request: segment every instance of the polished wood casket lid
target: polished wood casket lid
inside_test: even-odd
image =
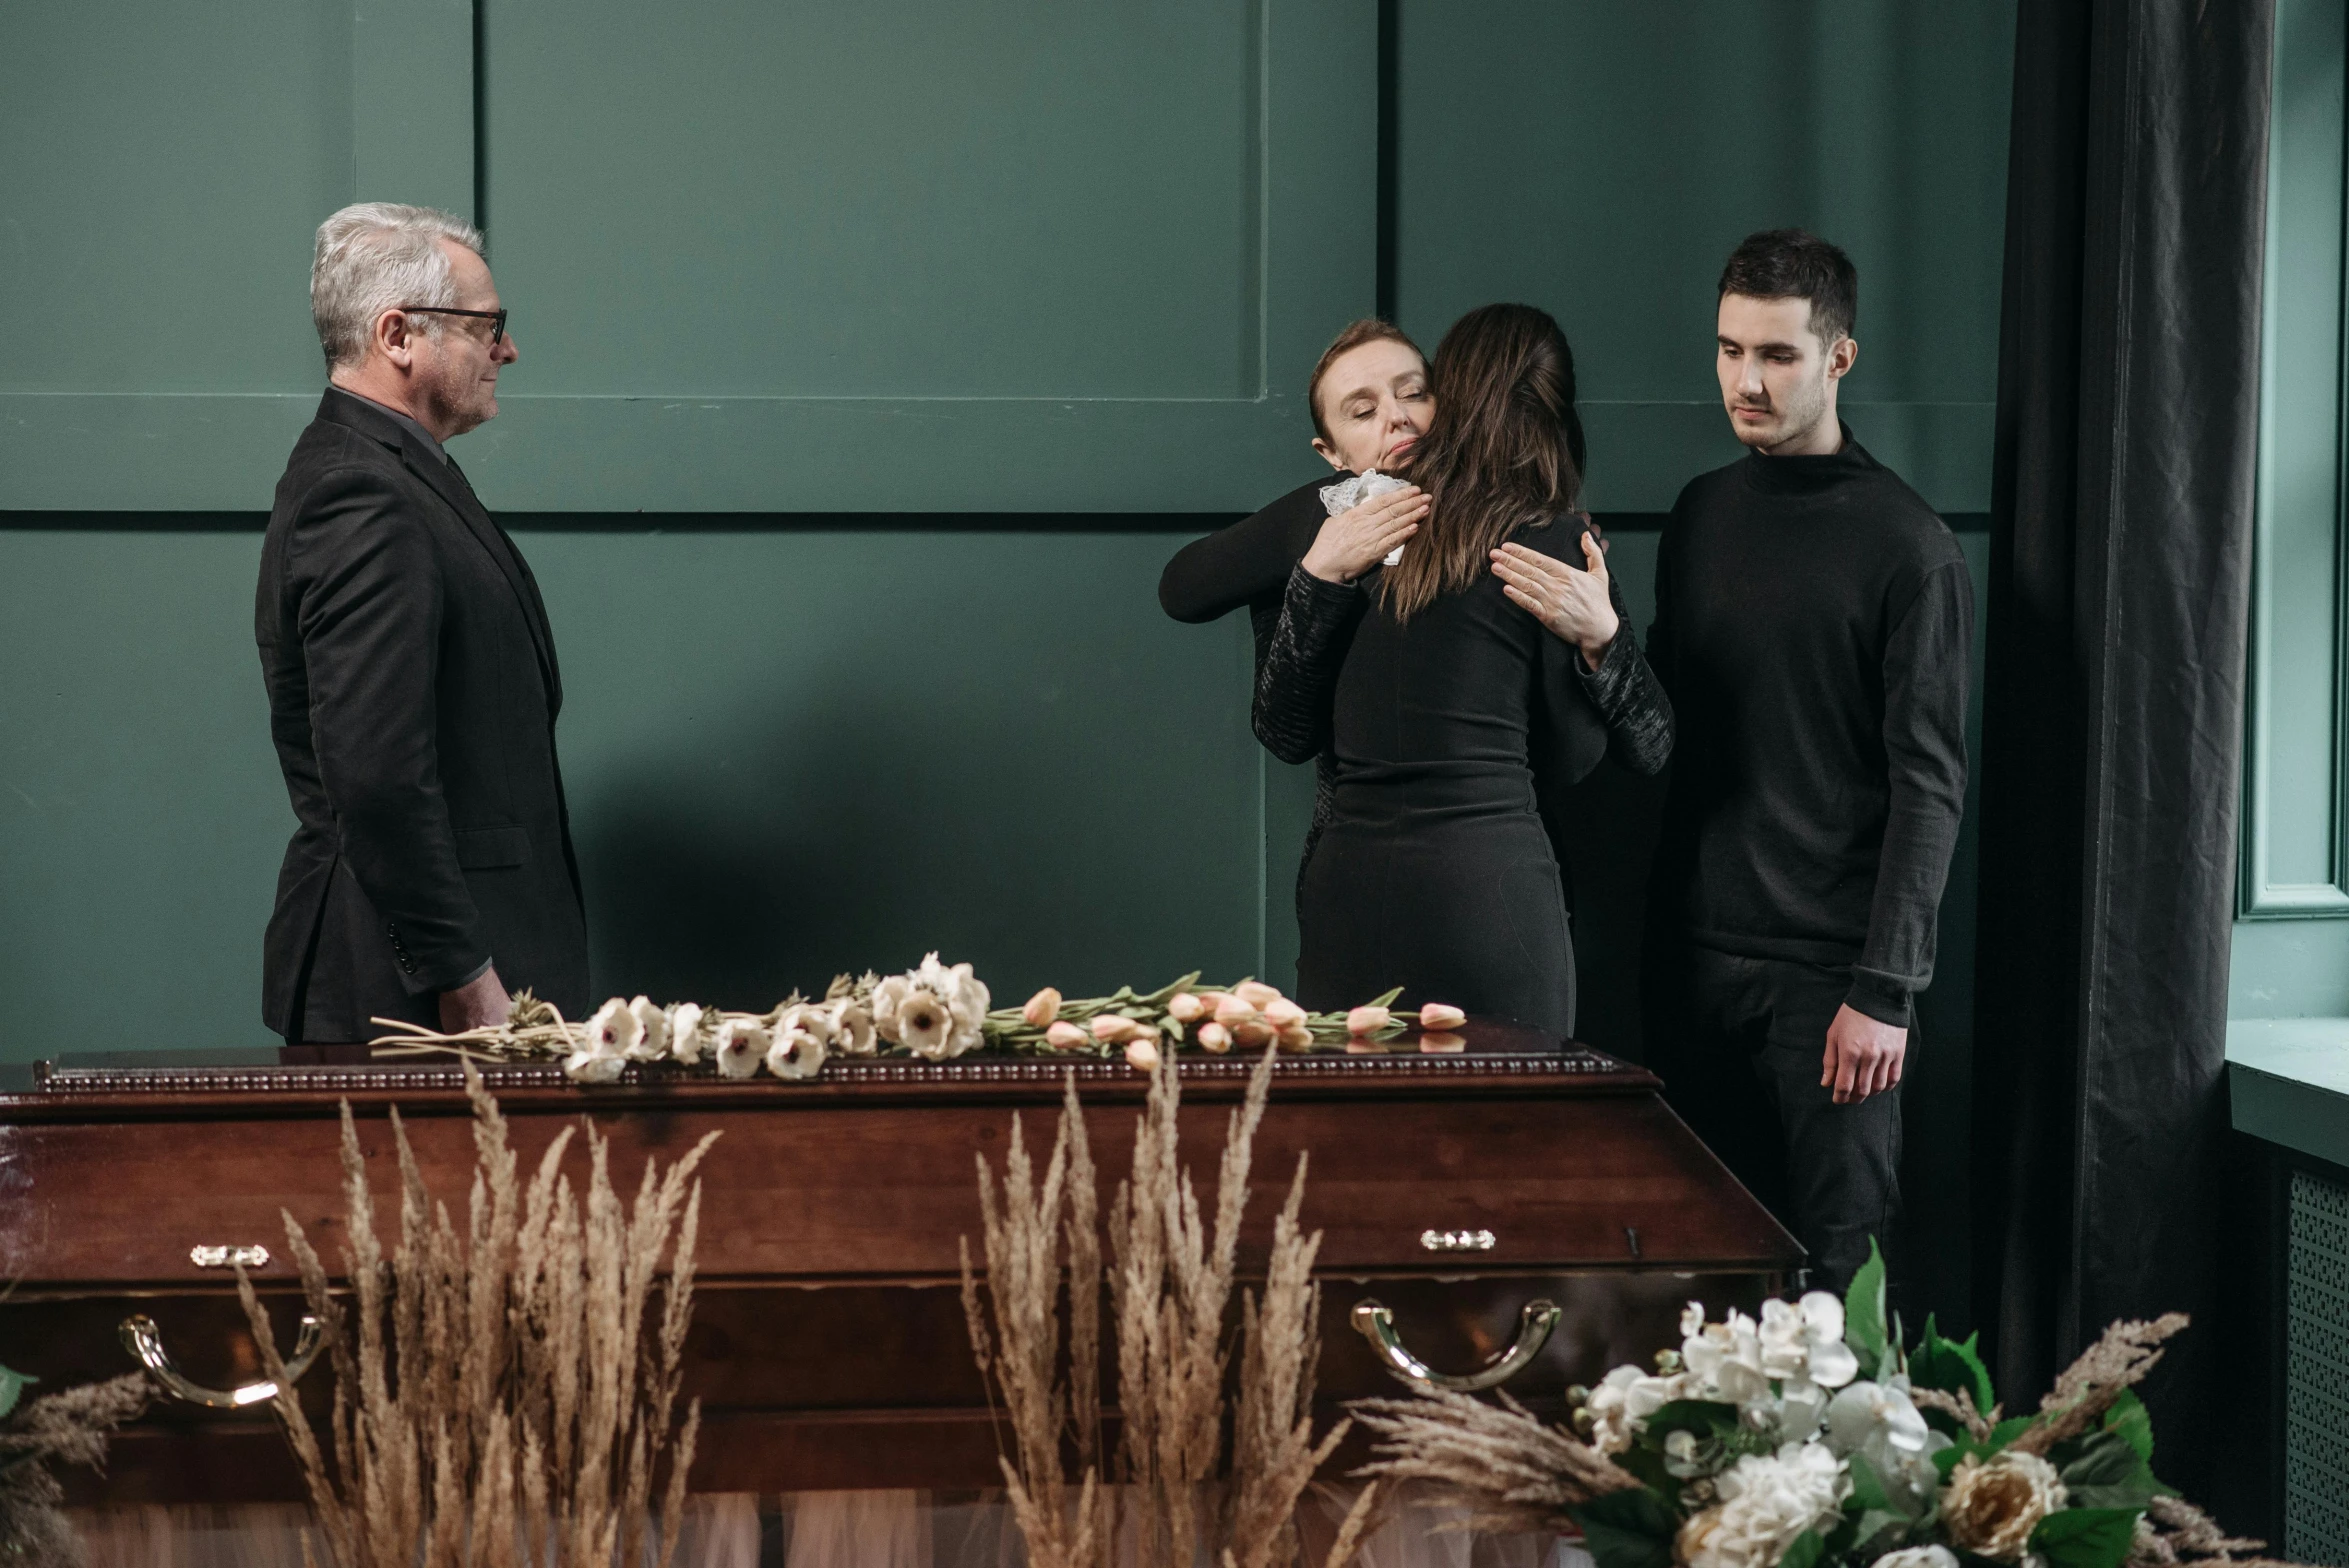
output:
[[[1789,1273],[1801,1250],[1663,1104],[1652,1075],[1606,1056],[1504,1024],[1472,1020],[1459,1047],[1426,1049],[1414,1034],[1375,1050],[1282,1056],[1255,1152],[1245,1258],[1261,1244],[1300,1156],[1311,1153],[1304,1222],[1324,1232],[1319,1272],[1347,1278],[1601,1270]],[[263,1280],[288,1278],[283,1211],[300,1223],[332,1267],[342,1220],[339,1105],[351,1105],[384,1226],[397,1175],[387,1111],[397,1108],[434,1195],[457,1209],[470,1186],[473,1156],[461,1068],[444,1058],[373,1058],[362,1048],[294,1048],[272,1052],[59,1058],[0,1090],[0,1272],[29,1290],[228,1288],[227,1274],[191,1262],[193,1247],[268,1247]],[[1145,1077],[1121,1062],[989,1058],[940,1062],[834,1058],[813,1082],[725,1081],[663,1067],[635,1068],[613,1086],[578,1087],[549,1064],[485,1069],[525,1161],[580,1117],[611,1143],[616,1178],[627,1191],[646,1157],[671,1161],[712,1130],[722,1134],[705,1165],[699,1272],[706,1283],[939,1283],[959,1275],[961,1238],[978,1236],[975,1155],[999,1166],[1017,1110],[1031,1147],[1048,1146],[1063,1085],[1073,1073],[1105,1182],[1123,1175]],[[1205,1182],[1253,1063],[1242,1058],[1183,1057],[1183,1155]]]

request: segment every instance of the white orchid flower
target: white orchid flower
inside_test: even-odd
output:
[[[1825,1414],[1825,1444],[1839,1456],[1863,1455],[1887,1486],[1907,1489],[1910,1501],[1920,1505],[1932,1497],[1940,1479],[1931,1456],[1952,1440],[1929,1426],[1902,1385],[1864,1381],[1852,1382],[1835,1395]]]

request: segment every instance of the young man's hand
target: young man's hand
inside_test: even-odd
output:
[[[1598,669],[1621,626],[1612,605],[1603,546],[1586,530],[1581,541],[1587,569],[1578,571],[1565,563],[1513,543],[1491,551],[1492,570],[1504,583],[1504,593],[1511,601],[1535,616],[1550,632],[1578,648],[1590,669]]]
[[[1835,1104],[1855,1104],[1896,1085],[1901,1079],[1908,1030],[1882,1023],[1846,1005],[1840,1007],[1827,1032],[1821,1084],[1832,1088]]]
[[[1423,490],[1407,486],[1372,497],[1324,522],[1302,563],[1310,574],[1329,583],[1350,583],[1379,565],[1391,551],[1408,541],[1417,531],[1431,504]]]

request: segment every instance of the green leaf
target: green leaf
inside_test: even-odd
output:
[[[2092,1435],[2060,1472],[2073,1509],[2141,1511],[2161,1492],[2144,1457],[2119,1433],[2107,1430]]]
[[[1702,1438],[1736,1433],[1739,1426],[1738,1406],[1722,1402],[1694,1400],[1673,1400],[1659,1407],[1645,1422],[1642,1440],[1649,1446],[1661,1449],[1665,1438],[1675,1431],[1686,1430]]]
[[[1825,1543],[1816,1530],[1805,1530],[1790,1544],[1780,1559],[1779,1568],[1813,1568],[1819,1563],[1825,1552]]]
[[[1886,1275],[1884,1260],[1874,1238],[1870,1238],[1870,1257],[1853,1278],[1845,1299],[1846,1342],[1865,1368],[1876,1368],[1882,1363],[1888,1346],[1885,1291]]]
[[[1861,1514],[1854,1537],[1855,1549],[1872,1554],[1879,1554],[1892,1548],[1910,1529],[1912,1522],[1907,1516],[1891,1510],[1870,1508]]]
[[[1635,1444],[1614,1456],[1614,1465],[1632,1475],[1648,1488],[1669,1503],[1676,1505],[1680,1497],[1681,1480],[1670,1473],[1660,1448],[1649,1448]]]
[[[2106,1430],[2122,1438],[2150,1466],[2153,1460],[2154,1444],[2150,1415],[2133,1389],[2124,1389],[2107,1412],[2104,1424]]]
[[[1672,1508],[1653,1492],[1644,1490],[1615,1492],[1568,1510],[1583,1530],[1586,1547],[1601,1568],[1671,1568],[1677,1520]]]
[[[0,1366],[0,1419],[11,1413],[18,1403],[26,1386],[37,1383],[39,1379],[16,1372],[4,1366]]]
[[[2141,1510],[2128,1508],[2067,1508],[2048,1515],[2032,1533],[2030,1549],[2044,1558],[2050,1568],[2119,1568],[2130,1549]]]
[[[1978,1334],[1960,1343],[1946,1339],[1938,1333],[1935,1319],[1929,1315],[1923,1340],[1909,1358],[1909,1373],[1913,1386],[1939,1389],[1953,1394],[1962,1392],[1971,1397],[1978,1412],[1987,1415],[1995,1401],[1991,1379],[1977,1349]]]
[[[1898,1493],[1884,1481],[1865,1454],[1855,1453],[1850,1456],[1848,1467],[1852,1485],[1847,1506],[1861,1510],[1865,1514],[1881,1513],[1898,1520],[1905,1526],[1915,1521],[1917,1512],[1906,1488],[1901,1488]],[[1871,1533],[1863,1521],[1860,1539],[1865,1541]]]
[[[2011,1417],[2000,1422],[1993,1428],[1989,1442],[1980,1450],[1986,1455],[2002,1451],[2037,1422],[2037,1417],[2032,1415]]]

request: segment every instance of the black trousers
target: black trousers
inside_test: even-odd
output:
[[[1820,1083],[1827,1031],[1851,986],[1848,968],[1737,956],[1681,941],[1651,941],[1643,971],[1647,1066],[1665,1081],[1665,1099],[1754,1195],[1793,1232],[1810,1254],[1811,1287],[1841,1292],[1867,1257],[1872,1236],[1889,1252],[1898,1213],[1901,1113],[1898,1087],[1840,1106]]]

